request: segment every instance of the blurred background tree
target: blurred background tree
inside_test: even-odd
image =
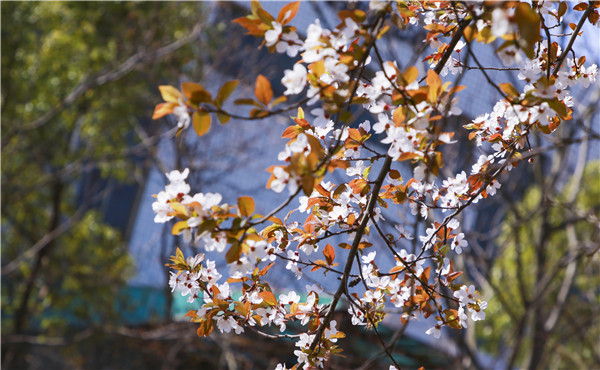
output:
[[[600,362],[597,341],[600,334],[600,304],[598,292],[600,264],[596,254],[600,242],[598,225],[600,214],[600,161],[590,163],[575,174],[560,192],[553,191],[546,186],[550,176],[540,185],[531,186],[521,201],[514,203],[501,226],[502,233],[498,240],[498,254],[489,272],[489,280],[486,284],[493,292],[494,299],[490,301],[485,322],[478,327],[484,350],[491,353],[502,349],[509,368],[592,368]]]
[[[165,130],[148,120],[151,115],[156,88],[163,80],[176,80],[183,66],[189,73],[198,67],[198,36],[202,28],[202,4],[155,2],[149,3],[5,2],[1,4],[2,16],[2,195],[2,342],[3,366],[23,367],[23,355],[27,350],[25,342],[43,342],[72,335],[74,329],[100,327],[114,321],[119,289],[133,272],[126,248],[126,232],[139,185],[148,169],[142,162]]]

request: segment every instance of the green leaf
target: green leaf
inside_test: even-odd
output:
[[[226,124],[232,118],[228,115],[223,113],[216,113],[217,117],[219,121],[222,125]]]

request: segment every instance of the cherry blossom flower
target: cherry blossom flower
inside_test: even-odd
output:
[[[297,303],[300,301],[300,297],[295,291],[291,291],[286,295],[287,294],[282,294],[279,296],[279,300],[281,304],[290,304]]]
[[[441,336],[441,327],[443,324],[443,322],[442,321],[438,321],[436,325],[433,327],[427,330],[426,333],[428,335],[432,335],[434,338],[439,339]]]
[[[464,233],[459,233],[453,240],[451,244],[451,248],[458,254],[462,254],[462,248],[464,248],[468,246],[468,242],[464,239]]]
[[[371,263],[374,259],[376,255],[376,251],[372,251],[374,252],[370,252],[368,255],[364,256],[361,257],[361,261],[365,264],[367,264]]]
[[[286,95],[296,95],[302,92],[306,84],[307,78],[307,71],[303,64],[295,64],[292,70],[284,70],[284,76],[280,82],[288,89],[283,93]]]
[[[183,129],[187,129],[191,123],[191,119],[189,111],[187,105],[180,100],[178,106],[177,106],[173,109],[173,113],[176,117],[178,122],[177,123],[178,128]]]

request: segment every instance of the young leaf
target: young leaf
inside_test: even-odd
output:
[[[275,263],[274,261],[259,271],[258,275],[261,276],[262,276],[266,275],[269,270]]]
[[[510,96],[517,97],[520,95],[518,91],[511,83],[507,82],[508,83],[502,83],[499,85],[500,89],[508,95]]]
[[[238,261],[241,256],[242,252],[242,249],[240,244],[236,242],[230,248],[227,252],[226,255],[226,262],[228,263],[232,263],[236,261]]]
[[[226,82],[219,90],[215,101],[215,102],[218,107],[220,107],[225,101],[233,92],[237,86],[239,82],[239,80],[234,80]]]
[[[203,136],[209,131],[211,123],[211,118],[209,113],[205,111],[196,111],[193,116],[193,125],[194,129],[198,136]]]
[[[253,198],[248,196],[244,196],[239,198],[238,199],[238,207],[241,215],[245,217],[249,217],[254,211],[255,207],[255,204]]]
[[[219,121],[222,125],[226,124],[232,118],[228,115],[223,113],[216,113]]]
[[[268,105],[270,101],[271,101],[273,97],[273,93],[271,85],[268,79],[264,75],[259,74],[256,80],[255,89],[255,95],[259,101],[263,103],[264,105]]]
[[[411,84],[413,82],[417,79],[419,73],[417,67],[414,66],[408,67],[402,76],[407,85]]]
[[[161,85],[163,86],[159,86],[159,90],[164,101],[167,102],[179,103],[179,100],[183,100],[183,95],[175,87],[167,85]]]
[[[188,228],[187,220],[182,220],[184,221],[180,221],[174,224],[172,228],[172,235],[176,235],[180,234],[183,230]]]
[[[263,300],[265,303],[271,306],[273,306],[277,305],[277,301],[273,293],[268,291],[264,291],[260,293],[259,294],[259,295]]]
[[[438,74],[434,70],[430,69],[427,74],[426,81],[428,87],[429,87],[427,99],[430,102],[434,103],[437,99],[438,94],[441,87],[441,80]]]
[[[171,102],[167,102],[165,103],[161,103],[156,106],[154,111],[153,114],[152,119],[155,120],[172,113],[174,108],[178,104]]]
[[[183,82],[181,86],[182,86],[182,90],[184,95],[190,102],[194,104],[198,104],[204,102],[211,102],[212,98],[210,93],[204,89],[202,85],[196,83],[190,82]]]
[[[324,249],[323,253],[325,257],[328,264],[329,265],[331,265],[335,258],[335,251],[333,247],[329,244],[327,244]]]
[[[284,25],[290,22],[296,15],[298,11],[300,3],[300,1],[296,1],[298,2],[289,3],[284,6],[280,11],[277,18],[277,22],[281,24],[282,25]]]
[[[515,16],[521,38],[526,42],[526,47],[522,48],[525,53],[529,58],[533,58],[534,52],[533,48],[535,43],[540,39],[540,19],[538,13],[532,9],[530,5],[526,3],[519,3],[515,10]]]

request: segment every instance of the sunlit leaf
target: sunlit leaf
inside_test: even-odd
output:
[[[211,118],[209,113],[205,111],[196,111],[193,116],[193,125],[194,129],[198,136],[203,136],[209,131],[211,123]]]
[[[166,102],[179,103],[180,100],[183,100],[183,96],[179,90],[172,86],[168,85],[161,85],[160,87],[159,85],[159,90],[164,101]]]
[[[249,217],[254,211],[255,207],[255,204],[253,198],[248,196],[245,196],[238,198],[238,208],[240,212],[241,215],[245,217]]]
[[[290,22],[296,15],[298,11],[300,3],[300,1],[296,1],[298,2],[289,3],[284,6],[280,11],[278,15],[277,20],[280,24],[284,25]]]

